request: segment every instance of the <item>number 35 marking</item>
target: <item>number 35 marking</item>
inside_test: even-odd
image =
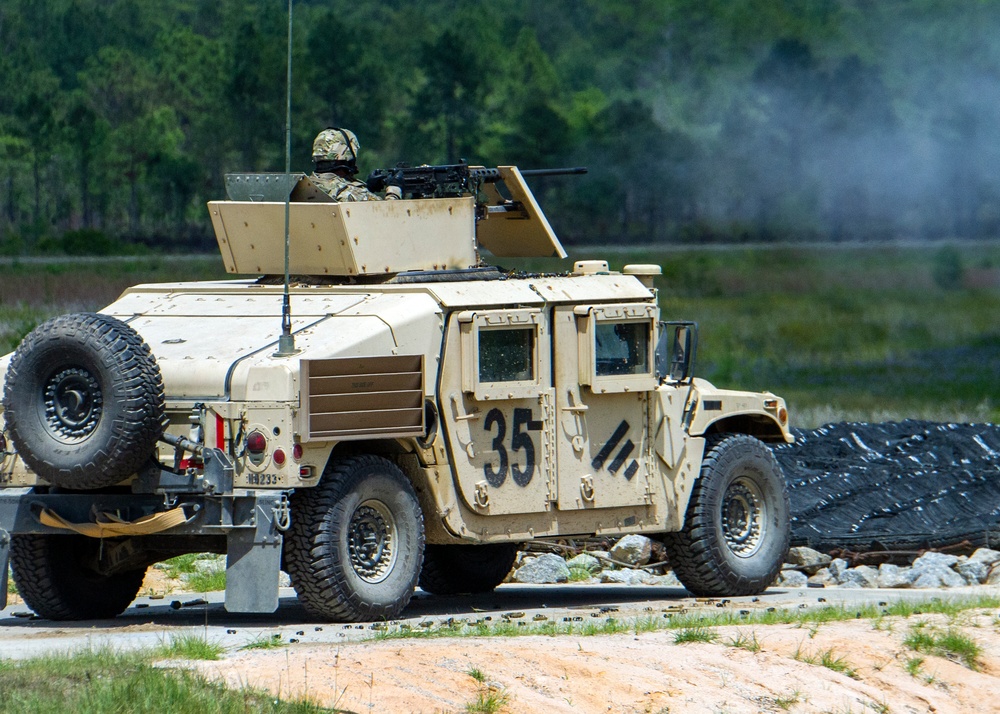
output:
[[[543,423],[533,419],[533,411],[529,408],[514,408],[512,435],[510,441],[510,449],[515,455],[519,451],[523,451],[525,464],[523,471],[515,462],[512,466],[504,442],[507,431],[506,417],[499,408],[493,408],[487,414],[484,424],[485,431],[493,436],[492,448],[497,454],[499,464],[485,463],[483,469],[486,480],[491,486],[496,487],[503,485],[510,471],[514,483],[523,487],[528,485],[532,479],[536,468],[535,446],[528,431],[541,431]]]

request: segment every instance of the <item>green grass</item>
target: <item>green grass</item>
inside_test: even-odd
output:
[[[593,575],[587,568],[579,566],[569,567],[569,573],[568,582],[579,582],[586,581],[592,578]]]
[[[972,639],[957,629],[952,628],[942,631],[920,626],[914,626],[904,640],[904,645],[913,650],[920,653],[940,656],[959,662],[970,669],[978,672],[981,668],[981,662],[982,648]]]
[[[799,649],[794,653],[793,658],[809,664],[821,666],[854,679],[860,678],[857,672],[844,657],[837,657],[832,649],[825,650],[818,655],[812,654],[808,654]]]
[[[150,651],[125,654],[103,650],[95,652],[42,657],[26,660],[0,660],[0,711],[11,714],[72,711],[81,714],[95,714],[101,712],[127,712],[138,714],[170,712],[197,714],[244,714],[248,712],[264,712],[276,714],[301,714],[328,711],[309,701],[283,701],[266,692],[247,688],[233,691],[190,671],[155,666],[156,652]]]
[[[267,636],[262,634],[239,649],[244,650],[265,650],[282,648],[286,645],[280,634],[274,634]]]
[[[510,695],[505,691],[497,691],[483,687],[477,692],[475,701],[467,703],[465,709],[468,714],[497,714],[505,709],[510,702]]]
[[[736,635],[727,642],[729,646],[746,650],[753,653],[757,653],[762,649],[762,645],[758,640],[755,633],[752,630],[749,634],[739,630]]]
[[[226,571],[218,571],[217,572],[203,573],[197,572],[190,575],[185,579],[188,586],[192,591],[202,593],[226,590]]]
[[[198,572],[195,563],[203,559],[205,554],[199,553],[190,553],[172,558],[164,562],[166,566],[165,572],[168,577],[175,579],[183,578],[189,589],[195,592],[210,592],[224,590],[226,586],[226,576],[225,571],[207,572]]]
[[[995,610],[1000,607],[1000,597],[983,595],[916,602],[897,601],[884,606],[868,605],[854,607],[834,606],[787,610],[754,609],[744,614],[733,608],[707,614],[665,612],[658,616],[646,616],[632,619],[602,618],[588,618],[578,621],[549,621],[538,624],[518,620],[482,621],[449,625],[444,622],[428,627],[414,628],[408,625],[387,628],[373,636],[374,640],[425,639],[448,637],[500,637],[573,635],[589,636],[720,627],[787,624],[809,627],[825,623],[859,619],[874,620],[886,617],[906,618],[916,615],[939,614],[951,617],[970,610]]]
[[[226,648],[219,643],[208,641],[204,636],[194,635],[180,635],[171,639],[153,650],[154,656],[172,659],[217,660],[224,654]]]
[[[711,628],[697,626],[699,627],[685,628],[677,631],[674,636],[674,644],[680,644],[694,642],[710,643],[715,641],[718,636]]]
[[[480,669],[473,667],[466,673],[477,682],[478,686],[475,699],[466,704],[465,711],[471,714],[497,714],[505,710],[510,703],[510,695],[504,690],[489,686],[488,681],[488,676]]]
[[[785,711],[789,711],[796,704],[801,701],[801,693],[796,690],[788,695],[777,697],[774,702],[777,707]]]
[[[195,572],[195,561],[199,559],[201,555],[200,553],[190,553],[172,558],[164,562],[165,567],[165,573],[169,578],[178,579],[183,575],[187,574],[191,574]]]
[[[12,577],[8,573],[7,586],[7,595],[13,594],[17,594],[18,590],[16,585]]]
[[[925,659],[924,657],[915,656],[907,659],[904,667],[907,673],[914,678],[922,676],[922,670]]]

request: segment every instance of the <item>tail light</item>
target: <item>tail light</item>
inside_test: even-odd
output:
[[[267,440],[264,434],[260,430],[255,430],[246,436],[246,451],[252,455],[257,456],[264,454],[267,448]]]

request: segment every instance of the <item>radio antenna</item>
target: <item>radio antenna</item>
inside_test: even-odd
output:
[[[293,0],[288,0],[287,74],[286,81],[285,159],[285,171],[286,189],[284,227],[284,281],[282,307],[282,330],[278,342],[278,348],[275,357],[287,357],[297,353],[292,332],[290,295],[290,195],[293,187],[291,180],[291,109],[292,87],[292,56]]]

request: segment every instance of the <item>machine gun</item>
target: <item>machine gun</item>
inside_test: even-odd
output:
[[[482,183],[493,183],[502,179],[497,168],[470,167],[464,160],[457,164],[432,166],[428,165],[411,167],[402,162],[392,169],[376,169],[367,178],[367,188],[374,192],[382,191],[395,180],[400,183],[404,198],[458,197],[464,195],[476,195]],[[584,174],[588,172],[586,166],[572,168],[536,169],[520,170],[523,176],[542,176]]]

